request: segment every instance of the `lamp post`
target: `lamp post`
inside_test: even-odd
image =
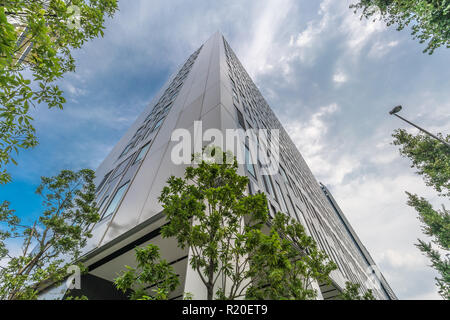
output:
[[[429,135],[439,141],[443,143],[448,147],[450,147],[450,144],[447,142],[438,137],[422,128],[415,124],[411,122],[397,114],[398,112],[402,110],[402,106],[400,105],[399,105],[395,107],[389,112],[389,114],[394,115],[404,121],[408,123],[417,128],[423,132]]]

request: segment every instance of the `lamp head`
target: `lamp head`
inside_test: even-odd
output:
[[[390,111],[389,110],[389,114],[395,114],[402,110],[402,106],[400,105],[399,105],[395,107]]]

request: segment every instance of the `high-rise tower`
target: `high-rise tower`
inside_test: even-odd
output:
[[[389,286],[376,269],[372,259],[368,260],[365,248],[354,238],[355,234],[340,210],[322,190],[298,150],[222,35],[216,32],[207,42],[191,55],[181,68],[175,73],[112,150],[96,171],[97,181],[97,200],[100,206],[101,219],[93,229],[93,237],[86,248],[84,259],[90,273],[82,279],[82,291],[91,298],[119,298],[118,294],[113,291],[111,282],[124,265],[134,265],[134,247],[154,243],[160,247],[163,258],[170,262],[180,277],[180,286],[171,298],[181,298],[183,292],[193,293],[195,299],[206,299],[206,291],[197,274],[189,265],[189,249],[179,249],[175,239],[161,239],[160,228],[165,222],[162,208],[157,199],[169,176],[183,176],[186,165],[175,164],[172,158],[172,149],[178,143],[170,139],[175,129],[187,129],[194,140],[189,154],[202,147],[195,143],[202,133],[194,127],[194,121],[201,121],[203,131],[215,128],[223,132],[227,129],[279,129],[279,170],[274,175],[263,175],[258,163],[239,166],[239,174],[248,176],[250,180],[249,192],[264,192],[267,196],[271,213],[280,211],[300,221],[319,246],[337,264],[338,269],[331,273],[332,285],[315,284],[320,298],[331,299],[337,296],[347,281],[359,283],[363,289],[373,289],[377,299],[396,299]],[[383,285],[378,287],[373,285],[372,278],[383,279]]]

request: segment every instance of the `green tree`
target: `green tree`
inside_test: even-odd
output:
[[[441,209],[434,209],[432,205],[424,198],[406,191],[408,198],[407,204],[415,209],[418,213],[424,234],[432,238],[431,244],[419,239],[416,245],[430,260],[431,266],[437,270],[440,276],[436,278],[436,282],[440,295],[445,299],[450,299],[450,256],[449,252],[450,248],[450,212],[443,205]],[[417,173],[423,177],[426,184],[434,188],[441,197],[450,198],[450,148],[438,141],[426,135],[422,134],[413,135],[408,133],[404,130],[396,130],[393,135],[394,139],[393,144],[400,146],[400,154],[405,157],[409,158],[412,162],[411,168],[417,168]],[[445,141],[450,141],[450,135],[446,136]],[[440,138],[445,139],[440,133]]]
[[[168,264],[166,260],[161,260],[160,257],[159,249],[156,245],[150,244],[145,247],[135,249],[136,254],[137,268],[126,266],[127,271],[122,271],[119,277],[114,280],[116,287],[124,293],[131,292],[130,297],[131,300],[167,300],[170,293],[175,290],[179,283],[178,275],[174,271],[172,267]],[[154,295],[149,295],[146,289],[150,286],[156,286],[153,290]]]
[[[313,281],[329,283],[329,275],[332,270],[336,269],[336,265],[328,258],[326,254],[319,250],[314,240],[306,234],[304,227],[296,219],[291,219],[283,213],[278,212],[272,221],[269,235],[262,235],[260,244],[251,259],[252,265],[251,272],[252,284],[247,293],[247,299],[271,299],[308,300],[317,298],[317,292],[312,286]]]
[[[268,219],[267,200],[263,194],[251,195],[246,195],[245,191],[249,181],[247,177],[238,175],[236,159],[226,162],[233,156],[218,149],[205,151],[213,155],[217,161],[202,160],[196,167],[186,167],[184,178],[170,177],[158,200],[162,203],[168,224],[162,228],[162,237],[175,237],[181,248],[189,247],[192,251],[190,263],[193,269],[197,271],[207,291],[207,299],[211,301],[215,297],[222,299],[235,299],[245,294],[245,283],[248,278],[249,254],[257,243],[258,231]]]
[[[388,26],[393,25],[397,25],[397,30],[402,30],[407,26],[411,25],[412,33],[414,39],[418,39],[420,43],[427,42],[427,47],[422,51],[432,54],[434,50],[442,46],[450,47],[450,0],[360,0],[356,3],[349,6],[356,12],[362,11],[361,18],[374,19],[374,21],[378,19],[385,21]]]
[[[348,282],[346,282],[346,286],[345,290],[341,293],[340,298],[340,299],[345,300],[375,300],[372,290],[370,289],[367,291],[362,295],[359,293],[360,286],[359,284]]]
[[[33,147],[38,143],[30,114],[30,108],[42,103],[49,107],[62,109],[65,102],[63,93],[55,82],[67,72],[73,72],[75,68],[75,61],[71,54],[74,49],[81,48],[85,42],[103,34],[105,16],[111,17],[117,9],[117,0],[0,0],[0,159],[0,184],[8,182],[11,178],[5,167],[9,162],[16,163],[12,156],[13,152],[18,153],[19,149],[24,149]],[[22,55],[24,48],[32,48],[23,61],[18,60]]]
[[[67,275],[67,267],[76,262],[87,240],[91,235],[89,226],[98,221],[99,217],[95,201],[94,171],[86,169],[75,172],[64,170],[55,177],[42,177],[42,182],[35,192],[43,198],[43,211],[39,218],[31,225],[23,224],[13,210],[9,209],[9,203],[5,201],[0,207],[0,299],[37,299],[39,285],[47,282],[52,283],[57,283],[63,280]],[[22,242],[22,252],[17,255],[11,255],[7,246],[13,242]],[[82,264],[77,265],[82,269]]]
[[[316,295],[314,291],[310,289],[311,279],[326,279],[335,265],[326,261],[326,256],[318,250],[312,238],[307,237],[301,224],[289,220],[286,215],[278,213],[273,221],[270,231],[265,231],[269,222],[267,198],[263,193],[248,196],[245,191],[249,182],[248,178],[237,174],[237,163],[230,153],[225,153],[220,150],[211,148],[204,153],[214,156],[214,161],[200,160],[198,166],[186,168],[184,178],[170,177],[159,198],[169,223],[161,229],[163,237],[176,237],[179,247],[190,247],[192,254],[190,264],[198,273],[207,290],[207,299],[235,299],[243,297],[250,298],[293,299],[310,298]],[[268,284],[274,291],[266,288]]]

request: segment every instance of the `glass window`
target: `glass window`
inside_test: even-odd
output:
[[[274,194],[273,189],[272,183],[271,182],[269,176],[265,175],[262,175],[262,177],[265,189],[266,190],[268,194],[272,195]],[[262,167],[262,165],[259,161],[259,165],[261,169]]]
[[[278,194],[282,201],[279,201],[280,205],[281,204],[283,212],[286,213],[288,213],[287,206],[285,201],[284,196],[281,190],[280,186],[278,182],[275,182],[276,189]]]
[[[296,184],[295,184],[290,176],[288,176],[289,185],[290,185],[295,195],[298,196],[298,192]]]
[[[303,223],[305,222],[303,221],[305,221],[303,217],[304,217],[302,210],[300,209],[298,205],[296,205],[294,209],[296,213],[296,214],[299,218],[299,221]]]
[[[123,151],[119,157],[120,158],[126,154],[127,154],[130,149],[132,148],[133,144],[133,142],[132,142],[128,144]]]
[[[251,182],[249,182],[248,185],[249,194],[252,195],[254,194],[252,187]]]
[[[135,132],[134,137],[138,136],[142,131],[144,129],[145,125],[141,125],[143,126],[139,127],[137,131]]]
[[[275,216],[277,212],[276,208],[271,204],[271,206],[270,204],[273,214],[273,216]]]
[[[146,132],[144,136],[143,140],[146,140],[153,132],[152,128],[150,127],[149,127]]]
[[[265,189],[266,190],[268,194],[272,195],[273,191],[272,193],[272,190],[269,189],[269,185],[267,180],[267,176],[266,175],[262,175],[264,185]]]
[[[238,122],[242,129],[243,128],[245,131],[245,125],[244,118],[242,114],[239,109],[235,106],[236,112],[237,112]]]
[[[114,173],[114,178],[118,176],[124,172],[134,154],[130,156],[125,160],[121,163],[119,165]]]
[[[140,150],[138,155],[134,162],[135,163],[136,163],[141,160],[142,160],[142,159],[145,155],[150,146],[150,142],[145,145],[145,146],[140,149],[142,150]]]
[[[238,93],[237,93],[235,89],[232,90],[233,94],[233,98],[239,103]]]
[[[168,112],[172,105],[172,102],[171,102],[164,107],[163,112],[164,114]]]
[[[284,171],[283,167],[280,166],[279,169],[280,173],[283,177],[286,182],[288,182],[288,180],[285,170]]]
[[[297,213],[293,202],[292,199],[289,194],[287,196],[289,200],[290,204],[294,211],[295,217],[296,215],[297,221],[301,222],[299,221],[301,221]]]
[[[231,75],[229,75],[232,85],[232,88],[235,89],[236,87],[235,81],[232,79]],[[231,65],[230,68],[231,70]]]
[[[146,122],[152,118],[154,114],[154,108],[151,113],[148,115],[147,116],[144,121],[145,122]]]
[[[276,201],[279,202],[277,194],[274,191],[274,187],[271,179],[270,176],[267,175],[262,177],[266,177],[269,187],[271,194],[273,194]]]
[[[100,206],[97,208],[99,208],[99,212],[101,212],[103,209],[109,197],[108,194],[102,201]]]
[[[113,198],[109,204],[102,217],[102,219],[105,218],[114,213],[114,212],[118,206],[121,199],[129,183],[129,181],[128,181],[120,187],[117,190]]]
[[[164,119],[160,119],[155,125],[153,129],[154,130],[158,129],[161,125],[163,120]]]
[[[103,186],[112,172],[112,170],[106,174],[99,185],[98,186],[96,190],[96,192],[100,191]]]
[[[161,116],[162,112],[159,108],[159,111],[156,113],[155,118],[157,119]]]
[[[247,145],[245,147],[245,162],[247,171],[256,179],[256,175],[254,167],[251,159],[251,155]]]

